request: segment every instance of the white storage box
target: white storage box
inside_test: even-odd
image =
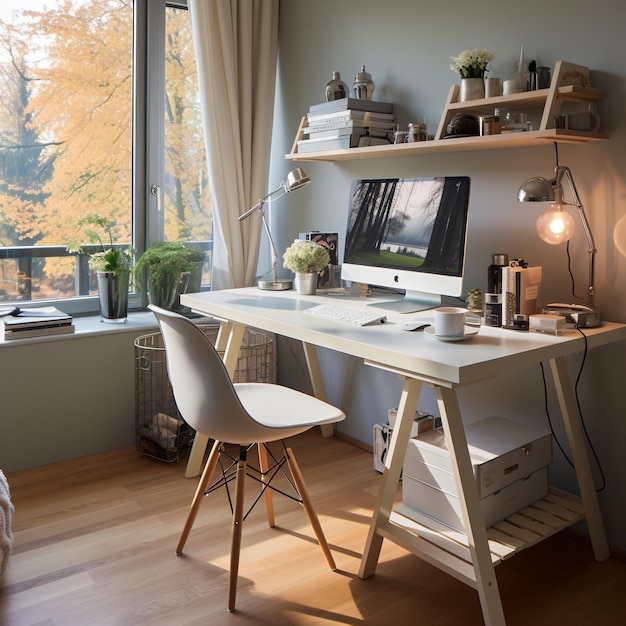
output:
[[[485,526],[489,527],[545,496],[548,490],[547,467],[543,467],[530,475],[511,484],[496,492],[485,497],[480,500]],[[403,500],[405,505],[462,532],[464,531],[464,523],[459,499],[456,494],[450,494],[410,477],[405,473],[403,477]]]
[[[490,417],[466,427],[466,438],[486,524],[491,525],[547,494],[547,466],[551,460],[551,436],[549,432],[533,429],[500,417]],[[463,529],[455,481],[443,431],[437,428],[409,441],[403,471],[404,480],[403,493],[405,504],[458,529]]]

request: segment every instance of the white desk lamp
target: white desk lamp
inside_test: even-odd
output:
[[[599,310],[595,305],[595,258],[596,250],[592,233],[581,201],[577,192],[571,172],[568,167],[557,165],[555,169],[555,178],[548,180],[542,177],[533,177],[524,182],[518,191],[518,201],[523,202],[552,202],[550,208],[539,216],[536,223],[537,232],[540,238],[550,244],[558,244],[569,240],[575,229],[574,219],[566,210],[567,205],[577,207],[588,244],[589,261],[588,305],[556,303],[547,305],[547,309],[554,313],[562,315],[577,323],[579,327],[595,327],[600,325],[601,321]],[[566,179],[573,201],[569,202],[563,199],[562,181]]]
[[[265,216],[264,205],[269,201],[277,199],[290,192],[300,188],[309,183],[311,179],[306,174],[301,168],[297,168],[288,173],[287,181],[282,181],[279,187],[274,190],[261,199],[251,208],[243,214],[239,216],[238,220],[241,221],[249,217],[252,213],[257,212],[261,215],[262,222],[269,241],[272,253],[273,281],[258,280],[258,288],[264,290],[287,290],[292,288],[293,281],[288,279],[277,280],[277,252]]]

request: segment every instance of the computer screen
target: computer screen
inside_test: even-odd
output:
[[[466,177],[436,177],[430,178],[362,179],[352,182],[342,268],[342,279],[406,292],[403,297],[374,305],[406,313],[439,306],[442,295],[458,296],[462,294],[469,202],[470,179]]]

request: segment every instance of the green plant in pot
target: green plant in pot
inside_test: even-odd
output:
[[[179,296],[187,291],[192,272],[199,272],[206,255],[204,251],[196,247],[188,246],[179,241],[160,241],[150,246],[140,257],[137,263],[136,270],[137,280],[140,284],[145,274],[148,296],[150,303],[168,309],[173,310],[180,307]]]
[[[79,233],[83,233],[89,243],[98,245],[99,249],[95,252],[86,252],[76,237],[67,242],[67,250],[74,254],[89,254],[89,267],[96,272],[98,284],[99,302],[101,321],[111,323],[123,323],[127,320],[128,306],[128,292],[133,271],[134,249],[130,246],[116,247],[114,242],[119,237],[115,221],[97,213],[88,213],[78,221]]]

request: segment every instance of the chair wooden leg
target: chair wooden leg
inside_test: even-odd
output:
[[[261,473],[261,481],[268,486],[269,482],[267,474],[269,466],[267,451],[262,443],[257,444],[259,457],[259,465]],[[275,525],[275,521],[272,492],[270,488],[266,488],[264,496],[266,504],[269,525],[272,529]]]
[[[194,522],[201,503],[204,497],[204,494],[213,475],[219,458],[219,454],[222,443],[218,441],[215,441],[209,456],[195,493],[176,551],[176,555],[181,555],[185,544]]]
[[[244,510],[245,480],[247,467],[245,447],[240,447],[240,456],[237,467],[235,490],[235,503],[232,522],[232,533],[230,563],[230,572],[228,594],[228,610],[232,612],[235,608],[241,541],[243,526]]]
[[[305,511],[322,551],[331,570],[337,569],[335,563],[318,518],[314,510],[310,499],[301,473],[292,451],[291,448],[286,448],[286,455],[288,464],[295,484],[300,494]]]

